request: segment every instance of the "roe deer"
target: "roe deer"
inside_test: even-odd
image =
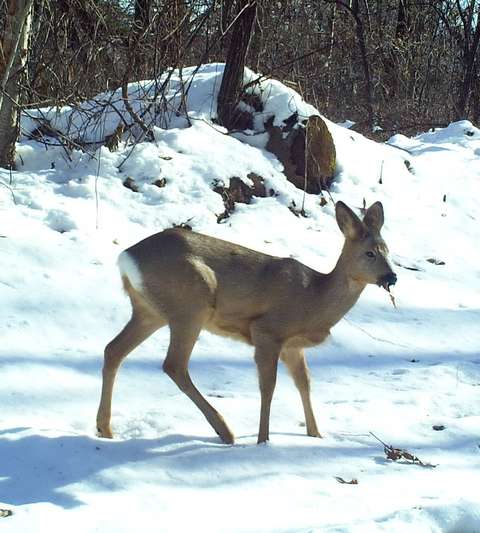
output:
[[[99,436],[112,438],[110,425],[112,392],[116,373],[125,356],[160,327],[168,325],[170,329],[170,341],[163,369],[184,393],[194,402],[223,441],[232,444],[235,437],[222,417],[207,401],[192,383],[188,370],[188,363],[194,345],[202,329],[241,340],[254,346],[261,396],[261,405],[258,443],[269,440],[269,417],[279,358],[286,364],[300,393],[305,416],[307,435],[320,437],[311,404],[309,374],[302,348],[319,344],[326,338],[332,328],[354,305],[367,284],[377,284],[387,289],[397,281],[386,257],[388,250],[380,235],[384,217],[382,203],[376,202],[366,212],[362,222],[347,205],[339,201],[336,205],[336,220],[346,240],[334,270],[327,274],[317,272],[294,259],[274,257],[228,242],[183,229],[168,229],[145,239],[121,253],[119,263],[124,288],[131,301],[132,315],[125,327],[105,348],[102,394],[97,417]]]

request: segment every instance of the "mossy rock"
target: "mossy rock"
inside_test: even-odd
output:
[[[292,182],[295,186],[310,193],[317,194],[322,190],[328,190],[333,180],[336,163],[336,152],[334,142],[325,122],[320,116],[312,115],[307,121],[302,123],[298,122],[298,117],[294,116],[296,123],[292,126],[292,120],[286,119],[284,127],[272,126],[273,120],[269,121],[265,126],[269,134],[269,140],[266,147],[270,152],[274,153],[284,166],[284,172],[288,180]],[[305,167],[307,171],[305,181]]]

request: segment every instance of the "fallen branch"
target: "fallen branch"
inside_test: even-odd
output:
[[[384,451],[386,455],[387,459],[394,461],[398,461],[402,459],[411,464],[417,464],[423,467],[434,468],[439,465],[422,462],[418,457],[404,449],[395,448],[385,443],[374,434],[371,431],[370,434],[384,446]]]

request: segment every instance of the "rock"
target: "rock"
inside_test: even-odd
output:
[[[284,121],[284,127],[273,126],[273,118],[266,122],[265,127],[270,136],[266,148],[275,155],[283,163],[285,176],[298,188],[310,193],[317,194],[330,188],[335,173],[336,153],[332,137],[324,121],[320,116],[312,115],[307,121],[300,122],[296,112]],[[305,169],[307,170],[305,178]]]
[[[432,264],[436,265],[441,266],[445,265],[445,262],[437,258],[427,258],[426,261]]]
[[[253,173],[249,173],[247,177],[253,182],[253,186],[250,186],[239,177],[234,176],[230,179],[228,188],[221,183],[214,183],[213,190],[222,196],[223,201],[225,208],[224,212],[217,216],[217,222],[220,222],[229,217],[232,212],[234,211],[236,203],[242,203],[249,204],[254,196],[257,197],[266,197],[267,195],[266,189],[264,184],[264,180],[260,175]]]
[[[134,192],[139,192],[139,188],[135,180],[130,177],[128,177],[124,180],[123,185],[127,188],[128,188]]]
[[[164,178],[160,178],[151,183],[154,185],[160,188],[162,188],[166,186],[166,179]]]

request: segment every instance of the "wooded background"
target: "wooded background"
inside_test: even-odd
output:
[[[219,99],[219,123],[232,127],[231,116],[242,89],[239,74],[245,65],[257,72],[276,78],[295,89],[324,115],[334,121],[353,120],[357,130],[375,138],[385,138],[396,132],[411,133],[466,118],[478,123],[480,112],[479,44],[480,36],[480,0],[256,0],[2,0],[0,18],[2,33],[0,53],[0,166],[8,167],[13,164],[14,142],[18,133],[18,109],[52,105],[74,105],[103,91],[124,87],[130,81],[158,78],[172,69],[212,62],[225,62],[229,65]]]

